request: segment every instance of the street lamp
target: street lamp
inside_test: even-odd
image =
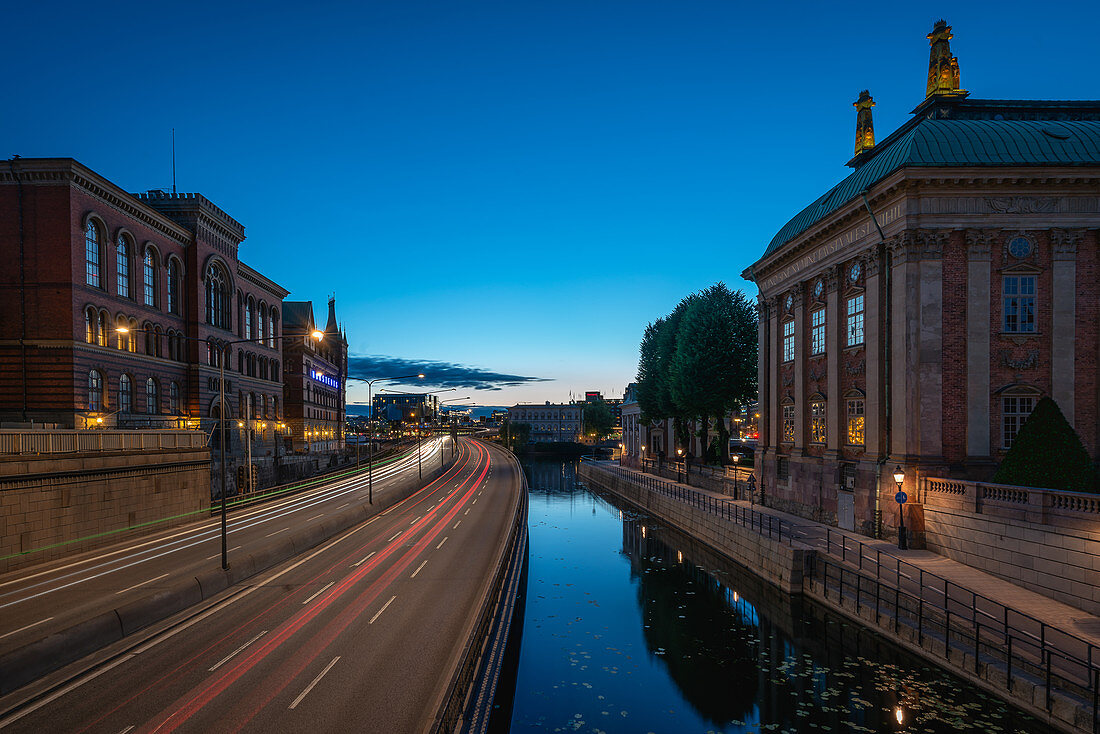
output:
[[[681,470],[683,465],[682,460],[677,462],[678,483],[682,481],[681,474]],[[678,458],[682,456],[683,452],[683,448],[677,448],[677,454]]]
[[[624,444],[620,442],[619,447],[620,449],[619,464],[621,468],[623,462]]]
[[[899,506],[899,527],[898,546],[899,550],[908,550],[907,534],[904,522],[904,505],[907,500],[907,496],[902,490],[905,474],[900,466],[896,466],[893,475],[898,491],[895,498]]]
[[[373,424],[375,416],[373,411],[372,392],[374,382],[381,381],[390,381],[415,378],[422,379],[426,376],[423,373],[409,375],[373,378],[369,379],[349,376],[345,379],[367,382],[368,388],[368,404],[369,408],[368,435],[368,503],[373,505]]]
[[[735,492],[735,498],[739,500],[738,470],[737,472],[740,458],[739,454],[735,453],[732,457],[734,464]]]
[[[223,342],[219,357],[219,416],[221,487],[221,553],[223,569],[229,569],[227,542],[227,472],[225,459],[227,434],[226,430],[225,365],[229,357],[229,347],[236,344],[249,343],[269,343],[274,340],[282,340],[288,338],[298,338],[297,334],[284,334],[276,337],[241,339]],[[130,329],[124,326],[117,326],[116,332],[124,334],[133,331],[151,334],[157,334],[152,329]],[[182,334],[176,336],[192,341],[210,344],[210,340]],[[316,329],[309,335],[318,341],[323,340],[324,333]],[[248,470],[251,474],[251,465]]]

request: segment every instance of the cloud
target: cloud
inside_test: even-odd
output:
[[[348,360],[349,377],[368,379],[397,375],[426,374],[425,380],[414,379],[389,383],[421,386],[450,387],[495,391],[529,383],[551,381],[550,378],[517,375],[495,372],[476,367],[446,362],[427,360],[413,360],[395,357],[371,355],[349,355]]]

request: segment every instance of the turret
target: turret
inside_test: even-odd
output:
[[[862,153],[874,147],[875,141],[871,108],[876,105],[868,90],[861,90],[858,100],[852,104],[857,110],[855,146],[855,155],[858,156]]]

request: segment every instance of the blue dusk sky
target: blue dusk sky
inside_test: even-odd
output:
[[[929,30],[940,16],[953,26],[963,85],[976,98],[1100,99],[1100,2],[794,3],[571,1],[263,3],[21,3],[4,9],[4,107],[0,120],[1,157],[71,156],[131,192],[171,187],[170,130],[176,129],[178,189],[203,193],[247,228],[240,258],[291,291],[290,299],[313,300],[319,319],[332,292],[350,341],[353,374],[372,376],[426,363],[430,387],[458,386],[451,395],[493,405],[564,399],[592,388],[616,396],[635,375],[638,343],[646,323],[670,311],[682,296],[720,280],[755,297],[755,287],[739,278],[785,221],[843,177],[853,150],[856,96],[870,88],[879,141],[905,121],[924,95]],[[365,389],[351,388],[348,401],[365,400]]]

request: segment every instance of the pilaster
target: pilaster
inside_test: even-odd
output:
[[[865,320],[864,324],[866,372],[865,393],[865,457],[877,459],[884,451],[882,429],[883,401],[882,346],[885,329],[885,315],[881,301],[882,280],[881,276],[882,258],[878,248],[872,248],[864,258],[865,280]]]
[[[1052,396],[1071,426],[1075,426],[1074,411],[1075,394],[1074,387],[1076,374],[1075,365],[1075,303],[1077,295],[1076,276],[1076,257],[1078,246],[1083,237],[1083,231],[1054,229],[1050,234],[1052,249],[1052,358],[1051,366]]]
[[[792,453],[800,456],[807,442],[806,429],[809,406],[806,401],[805,364],[809,348],[805,326],[804,299],[805,283],[799,283],[796,287],[793,297],[794,329],[795,338],[794,371],[795,428],[794,444]]]
[[[839,454],[843,401],[840,394],[840,359],[842,346],[840,340],[841,320],[839,308],[839,272],[837,266],[831,266],[824,273],[826,288],[826,311],[825,322],[827,387],[826,404],[827,408],[826,425],[826,455],[835,459]]]
[[[762,397],[766,397],[766,411],[761,411],[761,420],[766,421],[766,435],[768,439],[767,445],[772,452],[779,446],[778,427],[781,422],[781,411],[779,405],[780,396],[778,370],[778,366],[781,360],[781,348],[778,315],[777,298],[770,298],[768,302],[768,326],[767,353],[770,357],[767,364],[768,376],[767,386],[769,391],[760,393]]]
[[[988,458],[991,454],[990,420],[990,304],[991,264],[991,249],[994,238],[994,232],[975,230],[967,230],[966,237],[968,267],[967,272],[967,348],[966,352],[967,382],[966,400],[967,404],[967,456],[975,458]]]

